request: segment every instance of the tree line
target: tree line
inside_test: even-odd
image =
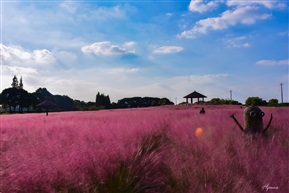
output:
[[[124,98],[115,103],[111,103],[109,95],[101,94],[98,91],[94,102],[86,102],[78,100],[72,100],[69,96],[63,95],[54,95],[49,92],[46,88],[38,88],[35,92],[31,93],[27,92],[24,88],[21,76],[20,82],[15,75],[12,80],[11,87],[3,90],[0,94],[0,104],[2,104],[2,108],[12,113],[15,112],[38,112],[44,110],[40,107],[36,105],[46,100],[48,100],[55,104],[55,107],[51,110],[56,111],[78,111],[95,110],[106,109],[129,108],[146,107],[166,105],[172,105],[175,104],[166,98],[146,97],[138,97]],[[259,97],[248,97],[245,102],[245,105],[268,106],[289,106],[289,103],[284,103],[280,104],[277,99],[270,99],[268,102]],[[215,98],[213,98],[209,101],[205,102],[211,104],[222,104],[243,105],[239,102],[234,100]]]
[[[45,88],[40,88],[36,90],[36,91],[32,93],[28,93],[26,90],[13,87],[11,88],[4,89],[0,96],[0,103],[2,104],[2,108],[5,109],[9,109],[7,110],[11,113],[20,112],[38,112],[43,110],[42,108],[37,106],[37,105],[45,100],[48,100],[54,103],[55,105],[54,111],[68,111],[75,110],[74,107],[74,99],[73,101],[70,97],[63,95],[64,96],[58,95],[53,95]]]
[[[78,100],[72,100],[69,96],[63,95],[54,95],[49,92],[46,88],[38,88],[35,92],[31,93],[27,92],[24,88],[21,76],[20,82],[15,75],[12,80],[11,87],[3,90],[0,94],[0,104],[2,104],[2,108],[9,111],[10,113],[21,112],[38,112],[44,110],[39,106],[37,105],[46,100],[47,100],[55,104],[55,106],[49,110],[56,111],[77,111],[94,110],[107,109],[126,108],[141,107],[158,106],[163,105],[174,104],[166,98],[158,98],[148,97],[140,98],[142,97],[125,98],[120,100],[116,103],[111,103],[109,95],[101,94],[98,91],[94,102],[86,102]]]
[[[259,97],[248,97],[245,102],[245,105],[248,106],[252,105],[259,106],[289,106],[289,103],[279,103],[278,99],[270,99],[268,102]],[[213,98],[209,101],[205,103],[214,104],[228,104],[237,105],[241,105],[243,104],[237,101],[228,99]]]

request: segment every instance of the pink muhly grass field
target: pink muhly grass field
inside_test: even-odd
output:
[[[243,109],[238,106],[221,105],[211,106],[207,105],[201,106],[189,105],[187,106],[171,106],[117,110],[107,110],[88,112],[69,112],[42,114],[31,114],[1,115],[0,193],[27,192],[77,192],[114,193],[171,192],[229,192],[289,192],[288,166],[289,126],[288,120],[289,108],[261,107],[265,114],[263,121],[266,127],[272,112],[273,120],[266,137],[254,139],[242,133],[235,123],[229,116],[233,113],[243,126]],[[198,111],[205,106],[206,114],[201,116]],[[196,129],[200,127],[202,131],[195,135]]]

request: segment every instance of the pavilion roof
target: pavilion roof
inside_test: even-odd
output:
[[[38,104],[37,105],[37,106],[42,107],[48,107],[57,106],[57,105],[49,100],[44,100],[44,101]]]
[[[207,96],[206,96],[195,91],[183,97],[186,98],[207,98]]]

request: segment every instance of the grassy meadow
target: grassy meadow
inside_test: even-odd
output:
[[[27,114],[1,115],[0,188],[0,193],[32,193],[36,192],[59,193],[153,193],[161,192],[168,193],[209,193],[222,192],[226,193],[283,192],[289,192],[289,177],[288,160],[289,136],[288,107],[260,107],[265,113],[263,119],[264,127],[268,122],[272,112],[273,120],[265,137],[255,138],[243,134],[235,123],[229,116],[233,113],[243,126],[243,113],[244,109],[239,106],[221,105],[181,105],[146,108],[107,110],[84,112],[73,112],[51,113],[46,117],[45,113],[37,114]],[[205,106],[206,114],[199,115],[200,108]]]

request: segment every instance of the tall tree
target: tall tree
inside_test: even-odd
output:
[[[19,89],[23,89],[23,86],[22,77],[20,78]]]
[[[96,96],[96,99],[95,104],[96,108],[102,109],[104,108],[106,109],[111,108],[111,102],[108,94],[106,97],[104,94],[100,94],[99,91]]]
[[[96,100],[95,103],[96,107],[102,106],[101,105],[101,96],[99,92],[98,92],[96,96]]]
[[[18,80],[15,74],[12,80],[12,85],[11,83],[12,88],[18,88]]]
[[[109,95],[107,95],[106,98],[105,102],[106,100],[106,105],[105,103],[106,108],[111,108],[111,103]]]

